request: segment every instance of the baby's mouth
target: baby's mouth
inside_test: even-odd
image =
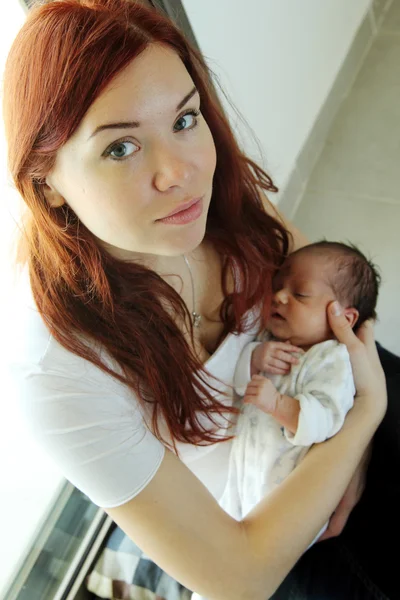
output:
[[[285,319],[281,314],[276,311],[274,311],[273,313],[272,311],[271,318],[274,319],[284,321]]]

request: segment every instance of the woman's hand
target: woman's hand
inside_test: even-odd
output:
[[[360,500],[365,488],[367,471],[372,452],[372,441],[364,454],[345,493],[336,509],[330,518],[328,527],[318,540],[321,541],[340,535],[342,532],[353,509]]]
[[[355,335],[340,306],[337,302],[332,302],[328,307],[328,319],[332,330],[338,341],[346,345],[350,357],[356,391],[355,404],[370,411],[371,416],[377,415],[378,423],[382,420],[387,408],[387,398],[385,377],[376,347],[372,320],[364,322]]]
[[[383,419],[387,403],[385,377],[379,358],[374,340],[373,325],[371,321],[365,322],[360,328],[356,336],[339,308],[339,314],[334,314],[335,303],[331,303],[328,308],[328,317],[330,325],[338,341],[345,344],[349,352],[357,394],[355,399],[356,403],[363,402],[368,410],[370,406],[372,411],[376,410],[378,419]],[[332,516],[327,529],[318,541],[325,540],[339,535],[344,528],[351,512],[360,499],[365,488],[366,474],[372,450],[371,443],[363,456],[343,497]]]

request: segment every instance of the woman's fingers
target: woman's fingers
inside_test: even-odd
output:
[[[359,464],[345,493],[335,511],[331,517],[329,523],[327,530],[321,536],[318,541],[322,541],[339,535],[343,530],[350,514],[354,507],[359,501],[365,488],[366,476],[367,468],[371,453],[371,447],[368,447],[364,453],[363,457]]]
[[[360,327],[359,334],[356,335],[346,318],[342,309],[339,304],[335,301],[328,306],[328,315],[329,323],[334,334],[338,341],[346,345],[350,357],[355,385],[358,397],[364,396],[364,403],[367,399],[371,410],[377,410],[383,415],[386,409],[386,388],[384,376],[375,345],[372,322],[366,322]]]
[[[380,369],[384,378],[384,373],[381,364],[375,341],[374,330],[374,326],[373,321],[369,320],[364,322],[357,332],[357,336],[360,340],[365,346],[367,350],[370,357],[370,360],[374,363],[376,368]]]
[[[365,321],[361,326],[356,335],[351,326],[344,315],[342,308],[336,300],[330,304],[328,308],[328,318],[332,330],[339,342],[344,343],[350,352],[366,352],[373,361],[380,365],[380,362],[375,342],[374,329],[374,324],[372,320]]]
[[[374,331],[373,322],[370,320],[363,322],[357,333],[357,337],[366,345],[370,346],[376,349],[375,341],[374,336]],[[379,354],[376,352],[377,356]]]
[[[349,517],[353,507],[340,503],[335,512],[331,517],[327,529],[321,536],[317,541],[323,541],[329,539],[333,537],[337,537],[343,530]]]
[[[346,345],[349,351],[351,350],[355,351],[359,350],[361,346],[360,341],[355,334],[350,324],[345,316],[342,308],[338,302],[334,301],[328,306],[328,317],[330,326],[338,341]]]

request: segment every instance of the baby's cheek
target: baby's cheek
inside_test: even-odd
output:
[[[319,325],[318,329],[320,333],[319,334],[320,339],[317,341],[324,341],[330,337],[331,335],[331,330],[326,315],[321,315],[321,317],[319,321]]]
[[[321,310],[317,310],[315,311],[310,311],[306,324],[306,326],[308,333],[312,338],[312,343],[318,343],[324,341],[329,338],[330,334],[330,329],[326,314],[326,313]]]

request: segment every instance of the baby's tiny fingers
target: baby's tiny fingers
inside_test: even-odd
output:
[[[294,352],[304,354],[305,352],[303,349],[294,345],[289,342],[279,342],[276,346],[283,350],[289,352]]]
[[[280,359],[280,360],[290,364],[297,364],[299,363],[299,359],[284,351],[280,350],[280,351],[276,353],[275,358]]]
[[[274,358],[269,361],[268,369],[277,368],[284,370],[290,370],[290,366],[287,361],[278,359],[279,358]]]
[[[270,368],[268,372],[269,372],[272,374],[281,375],[285,375],[289,374],[290,370],[290,368],[280,369],[275,367],[271,367],[273,368]]]
[[[252,382],[252,381],[247,385],[246,392],[247,393],[257,393],[261,386],[260,382]]]
[[[255,404],[260,396],[261,395],[257,392],[246,391],[246,393],[244,397],[243,396],[243,401],[244,403],[248,403]]]

